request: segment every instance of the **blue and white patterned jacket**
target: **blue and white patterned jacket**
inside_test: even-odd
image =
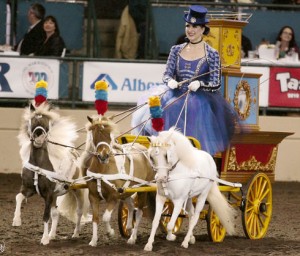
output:
[[[209,68],[209,77],[208,81],[203,81],[200,76],[198,79],[200,82],[200,90],[210,91],[214,92],[219,90],[221,86],[221,68],[220,57],[218,51],[206,43],[205,44],[205,55]],[[163,75],[163,82],[167,84],[169,80],[174,79],[179,82],[177,71],[178,67],[178,58],[181,51],[186,45],[187,43],[172,46],[166,65],[166,69]],[[200,72],[197,74],[195,76],[201,75]]]

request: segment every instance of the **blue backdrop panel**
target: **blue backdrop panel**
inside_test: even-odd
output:
[[[61,35],[65,42],[68,50],[79,49],[83,48],[83,37],[84,15],[84,5],[76,3],[61,3],[38,1],[34,1],[43,4],[46,9],[46,16],[51,15],[55,16],[58,22]],[[29,7],[33,2],[33,1],[28,1],[26,2],[18,2],[17,23],[17,42],[21,39],[26,32],[29,26],[27,18],[27,14]]]
[[[295,31],[296,39],[299,46],[300,38],[300,26],[296,25],[300,23],[300,11],[284,11],[262,10],[243,10],[243,12],[250,12],[253,14],[248,23],[244,28],[243,33],[251,40],[253,48],[259,45],[260,41],[264,38],[274,44],[276,36],[282,26],[289,25],[293,27]],[[159,46],[159,54],[168,54],[171,47],[176,41],[179,36],[185,33],[185,23],[183,19],[184,12],[189,8],[185,7],[158,7],[154,6],[152,9],[154,26],[157,39]],[[208,12],[218,10],[215,8],[208,8]]]
[[[1,14],[0,17],[0,44],[2,45],[6,43],[5,39],[6,31],[6,1],[2,0],[0,2],[0,11],[1,9],[0,14]]]

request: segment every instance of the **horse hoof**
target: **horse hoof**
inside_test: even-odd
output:
[[[79,237],[79,233],[74,233],[72,236],[72,238],[78,238]]]
[[[181,244],[182,247],[187,249],[188,247],[188,243],[184,242]]]
[[[97,242],[93,241],[92,240],[89,244],[90,246],[95,247],[97,246]]]
[[[196,239],[194,238],[196,237],[192,236],[191,235],[189,243],[191,244],[195,244]]]
[[[49,235],[49,240],[54,240],[56,237],[55,233],[54,235],[49,234],[51,235]]]
[[[129,244],[133,244],[131,245],[135,244],[136,240],[136,239],[131,238],[129,239],[128,239],[127,243]]]
[[[13,226],[21,226],[21,219],[14,219],[12,225]]]
[[[114,229],[111,229],[108,233],[109,238],[110,237],[114,237],[115,236],[115,232]]]
[[[149,244],[146,244],[146,246],[144,248],[145,251],[152,251],[153,246]]]
[[[172,234],[171,235],[167,235],[167,240],[170,241],[175,241],[176,239],[176,235]]]
[[[50,240],[48,239],[50,238],[42,238],[41,240],[41,244],[46,245],[48,245]]]

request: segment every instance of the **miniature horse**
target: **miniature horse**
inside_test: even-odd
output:
[[[75,125],[66,118],[61,118],[57,112],[51,110],[50,106],[46,101],[37,107],[32,104],[25,109],[22,124],[18,138],[21,147],[20,154],[23,164],[22,175],[22,183],[20,192],[16,197],[16,207],[12,226],[21,226],[21,205],[23,200],[32,196],[37,193],[44,199],[45,205],[43,217],[44,225],[44,230],[41,242],[44,245],[48,244],[50,240],[55,238],[59,214],[57,207],[57,197],[65,194],[72,179],[79,175],[79,168],[76,168],[74,157],[71,153],[69,148],[51,144],[49,141],[60,143],[62,145],[72,146],[74,141],[77,137]],[[78,237],[80,230],[80,222],[83,213],[86,214],[88,210],[88,205],[84,203],[84,193],[87,199],[87,193],[83,191],[75,191],[74,195],[77,205],[77,220],[72,219],[76,224],[73,237]],[[52,220],[51,231],[48,233],[48,226],[50,215]],[[62,200],[62,203],[70,204],[69,200]]]
[[[172,241],[177,238],[172,232],[177,218],[185,203],[189,218],[189,226],[188,231],[182,243],[182,247],[187,248],[189,243],[195,243],[195,238],[193,235],[193,230],[198,220],[206,200],[207,199],[211,206],[218,216],[229,235],[234,233],[234,220],[236,213],[221,193],[217,185],[218,175],[215,162],[211,155],[201,150],[194,148],[186,136],[172,128],[168,131],[161,131],[157,137],[153,136],[150,138],[151,142],[148,151],[151,160],[156,174],[155,179],[157,183],[156,206],[156,210],[153,222],[150,236],[144,250],[148,251],[152,250],[155,235],[163,209],[164,204],[167,199],[170,199],[174,205],[172,216],[167,226],[168,233],[166,239]],[[193,196],[197,198],[195,210],[192,200]]]
[[[121,145],[114,142],[113,136],[116,131],[114,122],[105,117],[95,116],[93,117],[88,117],[89,122],[86,126],[87,133],[86,150],[87,154],[83,159],[82,165],[85,170],[85,175],[92,179],[87,182],[89,193],[89,197],[92,210],[93,234],[92,238],[89,244],[92,246],[97,246],[98,235],[99,213],[100,202],[103,198],[107,203],[107,207],[103,216],[103,220],[106,226],[107,232],[110,236],[114,236],[114,231],[110,225],[110,221],[113,210],[120,199],[126,200],[129,212],[128,214],[127,229],[131,229],[133,214],[133,200],[130,193],[118,193],[118,188],[124,188],[138,184],[147,184],[154,179],[154,173],[147,157],[147,148],[139,144],[127,144]],[[138,204],[138,208],[136,212],[136,221],[130,237],[128,241],[129,244],[134,244],[137,237],[137,229],[142,217],[144,207],[146,206],[149,199],[148,193],[144,192],[142,193],[137,193]]]

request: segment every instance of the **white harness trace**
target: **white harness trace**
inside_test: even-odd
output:
[[[87,177],[97,180],[97,189],[99,194],[102,199],[104,199],[101,188],[101,180],[108,185],[116,191],[119,191],[120,188],[118,188],[110,181],[118,180],[122,180],[126,181],[122,188],[123,189],[128,188],[131,182],[140,183],[134,187],[143,186],[155,186],[155,183],[151,182],[138,178],[134,176],[134,163],[133,158],[131,153],[130,155],[130,149],[133,148],[137,149],[132,144],[128,144],[120,145],[122,153],[118,153],[114,148],[113,145],[108,145],[110,144],[103,142],[99,142],[95,148],[103,144],[109,147],[110,151],[113,155],[115,159],[118,173],[114,174],[104,174],[92,172],[89,168],[87,171]],[[129,174],[126,173],[125,168],[125,163],[127,157],[130,162]],[[148,158],[144,151],[139,152],[143,154]]]

